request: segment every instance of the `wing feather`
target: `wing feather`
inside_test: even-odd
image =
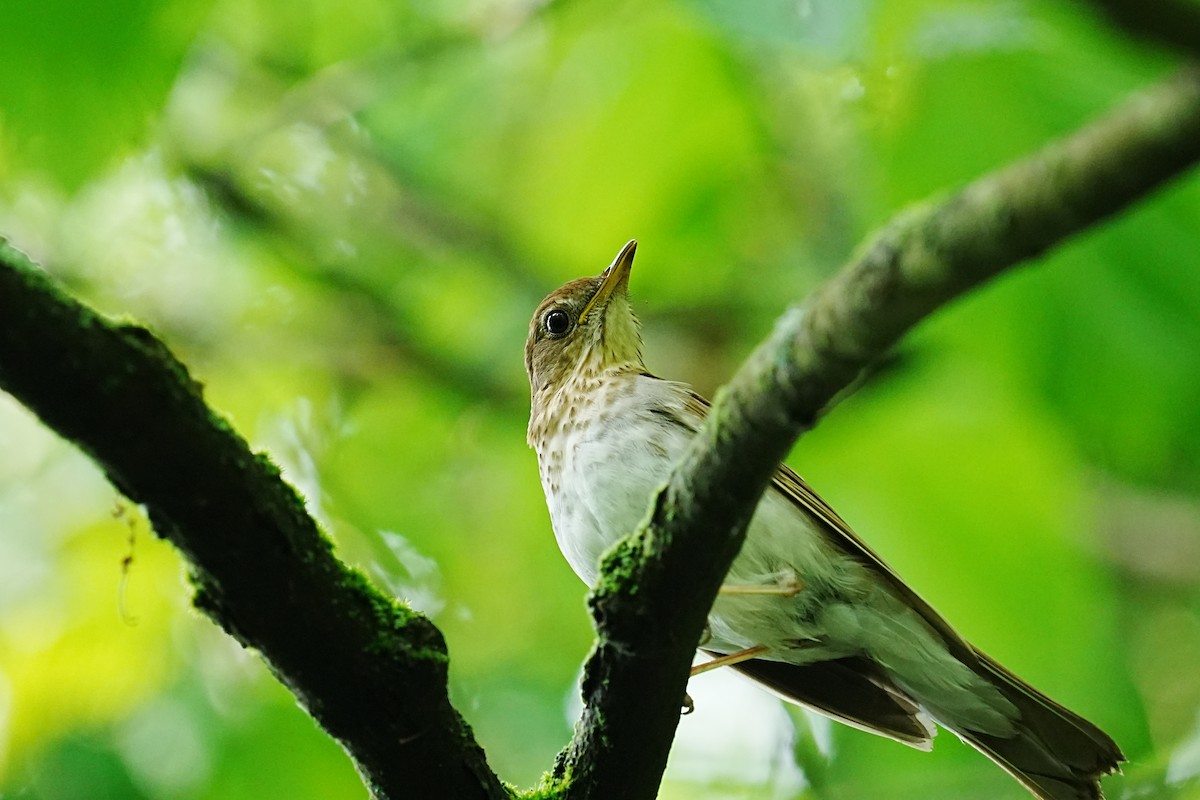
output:
[[[830,542],[884,578],[890,589],[910,607],[934,630],[942,637],[952,654],[968,663],[974,662],[978,657],[977,651],[926,601],[907,585],[889,565],[851,529],[849,525],[793,469],[781,463],[772,479],[771,487],[803,511],[825,531]],[[685,409],[701,420],[706,417],[711,407],[708,401],[694,392],[689,391]]]
[[[954,720],[938,720],[999,765],[1041,800],[1101,800],[1100,777],[1117,771],[1124,757],[1116,743],[1099,728],[1042,694],[967,642],[878,556],[802,478],[784,464],[774,474],[771,486],[819,524],[831,543],[876,572],[889,588],[941,636],[950,652],[991,684],[1018,709],[1016,732],[1010,736],[993,736],[953,724]],[[922,748],[929,745],[914,726],[926,723],[925,713],[884,674],[872,674],[872,664],[847,664],[849,675],[827,663],[813,673],[790,672],[752,661],[738,666],[747,674],[797,702],[817,708],[845,722]],[[709,403],[691,392],[685,410],[699,420],[708,414]],[[863,692],[864,682],[878,688]]]

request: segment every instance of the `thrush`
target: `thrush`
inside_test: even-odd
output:
[[[704,651],[717,657],[708,664],[729,665],[788,700],[852,726],[927,751],[938,723],[986,755],[1041,800],[1099,800],[1099,777],[1116,771],[1124,758],[1116,743],[1096,726],[1042,694],[971,645],[896,575],[794,471],[781,464],[755,510],[743,545],[710,612]],[[706,416],[710,405],[686,385],[651,375],[643,364],[640,328],[628,299],[628,282],[637,242],[631,240],[599,276],[571,281],[544,299],[533,316],[525,349],[525,364],[532,390],[528,440],[535,452],[556,541],[573,570],[590,586],[595,585],[602,553],[638,526],[658,490]]]

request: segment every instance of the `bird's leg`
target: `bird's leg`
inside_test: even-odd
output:
[[[766,645],[757,645],[734,653],[719,656],[703,663],[692,666],[690,673],[691,677],[725,666],[732,665],[753,659],[768,649]]]
[[[803,581],[793,569],[778,575],[774,584],[724,585],[719,589],[719,594],[729,596],[744,595],[772,595],[786,597],[794,597],[804,589]]]
[[[716,657],[706,662],[692,666],[689,677],[693,677],[708,671],[752,659],[767,649],[766,645],[757,645],[735,653]],[[694,712],[695,704],[689,693],[685,692],[681,710],[681,716],[685,716]]]

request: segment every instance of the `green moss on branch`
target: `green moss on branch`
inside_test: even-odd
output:
[[[487,800],[509,798],[447,696],[447,653],[442,635],[430,621],[378,592],[362,574],[341,564],[299,497],[267,457],[252,453],[243,439],[204,403],[200,384],[154,335],[141,326],[111,323],[76,301],[16,249],[0,239],[0,386],[30,408],[50,427],[91,455],[121,492],[147,508],[156,533],[172,542],[188,558],[197,607],[245,646],[255,648],[316,719],[348,751],[376,797],[448,797]]]
[[[788,311],[720,394],[711,414],[654,502],[649,527],[612,551],[591,605],[600,638],[585,669],[584,716],[556,771],[575,777],[566,794],[573,800],[653,799],[677,721],[688,664],[721,581],[741,546],[746,521],[780,460],[838,394],[912,326],[964,292],[1037,255],[1133,203],[1200,161],[1200,70],[1187,69],[1073,135],[943,198],[901,213],[800,308]]]

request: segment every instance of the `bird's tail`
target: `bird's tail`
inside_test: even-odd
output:
[[[977,652],[976,672],[995,687],[1019,712],[1013,735],[996,736],[953,725],[951,720],[942,721],[962,739],[989,757],[1042,800],[1102,800],[1099,778],[1117,771],[1124,757],[1116,743],[1096,726],[1042,694],[984,654]]]

